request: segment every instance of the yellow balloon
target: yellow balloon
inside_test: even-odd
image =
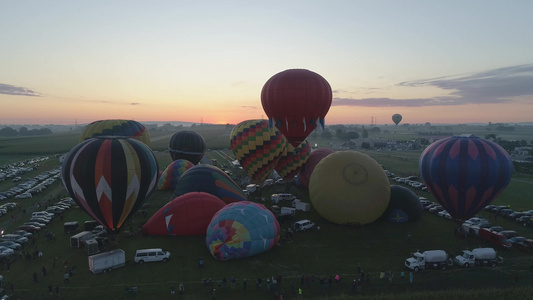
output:
[[[313,206],[321,216],[330,221],[338,224],[353,225],[362,225],[370,223],[380,218],[387,207],[390,199],[390,183],[382,167],[373,159],[367,155],[356,151],[340,151],[331,154],[320,161],[315,168],[311,176],[309,186],[309,193]]]

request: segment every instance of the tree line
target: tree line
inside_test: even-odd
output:
[[[10,137],[19,136],[34,136],[51,135],[52,131],[48,128],[39,128],[29,129],[25,127],[24,126],[20,127],[18,131],[11,127],[7,126],[1,129],[0,130],[0,136]]]

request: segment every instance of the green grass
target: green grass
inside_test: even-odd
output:
[[[495,268],[450,269],[445,271],[428,271],[415,274],[413,285],[399,278],[405,258],[417,250],[444,249],[457,255],[463,249],[487,245],[482,241],[472,237],[464,239],[453,236],[454,223],[426,212],[417,223],[393,224],[380,220],[364,226],[349,227],[333,224],[321,218],[315,211],[298,213],[297,218],[307,218],[316,222],[322,230],[296,234],[293,242],[253,257],[223,262],[212,259],[205,245],[205,237],[126,236],[119,234],[117,243],[109,247],[125,249],[127,262],[125,267],[108,274],[94,275],[88,271],[87,257],[82,250],[69,248],[69,234],[63,233],[62,222],[77,220],[81,223],[90,218],[78,208],[71,208],[62,221],[56,220],[49,228],[56,236],[56,241],[46,241],[44,236],[37,237],[36,245],[27,245],[25,249],[32,252],[36,246],[45,254],[40,261],[15,260],[8,271],[4,267],[0,274],[4,277],[4,287],[9,288],[9,283],[14,283],[15,295],[23,299],[47,299],[47,284],[59,285],[63,299],[121,299],[130,298],[149,299],[170,297],[170,286],[184,282],[186,291],[183,299],[207,299],[212,286],[203,286],[202,278],[212,278],[216,281],[234,275],[237,279],[237,289],[217,287],[217,299],[270,299],[273,294],[255,288],[255,278],[279,275],[283,277],[282,286],[285,291],[285,299],[293,299],[291,280],[298,289],[301,276],[307,274],[325,278],[340,274],[344,284],[323,291],[317,283],[303,286],[305,298],[326,299],[351,299],[353,295],[350,285],[351,280],[358,277],[356,266],[359,262],[363,270],[371,273],[370,284],[362,289],[367,299],[527,299],[532,291],[530,284],[533,275],[528,272],[533,256],[515,249],[499,252],[506,259],[504,264]],[[507,189],[494,204],[510,204],[512,208],[531,209],[533,177],[515,174]],[[417,174],[419,152],[400,152],[388,153],[367,151],[370,156],[399,176]],[[172,260],[167,264],[153,263],[140,266],[133,263],[133,253],[137,248],[161,247],[172,253]],[[67,194],[59,182],[35,198],[18,201],[28,214],[37,209],[36,202],[53,201]],[[147,202],[149,217],[170,200],[172,191],[156,191]],[[169,141],[163,138],[153,144],[159,150],[155,153],[162,171],[171,161],[170,155],[165,151]],[[16,210],[14,221],[10,215],[0,217],[1,227],[10,232],[29,217]],[[531,238],[533,229],[499,217],[497,224]],[[266,196],[274,192],[286,191],[301,195],[302,200],[310,202],[307,192],[296,188],[275,186],[264,189],[261,195]],[[68,285],[63,282],[63,260],[70,266],[77,265],[77,272]],[[40,168],[23,176],[28,178],[59,165],[57,158],[42,163]],[[393,270],[396,274],[394,284],[378,281],[379,272]],[[73,136],[56,145],[50,153],[59,153],[77,139]],[[216,149],[211,143],[221,141],[220,148],[225,148],[219,133],[209,132],[208,148]],[[138,285],[138,295],[125,296],[124,285]],[[148,217],[136,216],[130,221],[134,228],[147,221]],[[216,151],[208,151],[206,156],[227,164]],[[11,153],[16,154],[17,142],[1,140],[0,145],[11,145]],[[10,181],[0,182],[0,190],[4,190],[15,184]],[[199,269],[196,262],[200,256],[206,260],[205,268]],[[49,269],[45,279],[39,271],[44,264]],[[242,281],[246,277],[248,282],[248,291],[242,292]],[[39,274],[39,284],[33,284],[32,272]],[[31,145],[37,149],[44,139]],[[1,146],[0,153],[4,155],[6,147]],[[482,216],[488,217],[490,213],[482,212]],[[407,238],[407,232],[411,234],[411,242]],[[225,151],[232,158],[231,150]],[[432,195],[421,193],[430,199]]]

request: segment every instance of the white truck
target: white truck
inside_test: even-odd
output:
[[[429,250],[421,253],[418,251],[412,254],[413,256],[405,260],[405,266],[409,269],[413,270],[417,273],[419,270],[432,269],[440,269],[444,270],[449,266],[453,265],[453,261],[449,258],[447,253],[443,250]]]
[[[497,252],[492,248],[476,248],[471,251],[467,250],[463,250],[463,254],[455,257],[454,262],[458,265],[466,268],[470,266],[474,266],[489,265],[494,268],[498,264],[503,263],[503,257],[497,255]]]
[[[259,186],[256,184],[250,184],[246,186],[246,192],[247,190],[249,194],[250,192],[250,194],[255,192]]]
[[[94,255],[88,257],[89,270],[95,274],[111,272],[114,269],[120,268],[125,266],[125,252],[121,249],[116,249],[110,251]]]
[[[479,236],[479,229],[485,227],[490,226],[490,222],[487,219],[474,217],[466,221],[462,224],[463,229],[466,234],[472,236]]]

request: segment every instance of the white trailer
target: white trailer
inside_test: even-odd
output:
[[[125,252],[121,249],[117,249],[94,255],[88,257],[89,270],[95,274],[106,273],[118,268],[125,266]]]

